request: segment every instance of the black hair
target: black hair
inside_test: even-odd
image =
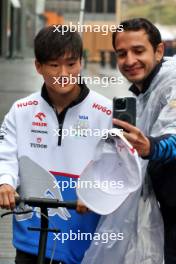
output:
[[[159,43],[163,42],[162,41],[160,32],[157,27],[148,20],[144,18],[132,18],[134,19],[127,20],[120,23],[120,25],[123,25],[123,31],[138,31],[142,29],[147,33],[149,41],[151,44],[155,52]],[[118,34],[118,27],[116,31],[117,32],[113,32],[112,39],[112,45],[115,50],[115,45],[116,35],[121,33],[119,32]]]
[[[63,56],[67,53],[72,57],[76,59],[80,58],[81,60],[82,56],[83,48],[82,40],[78,32],[76,32],[70,31],[70,28],[66,26],[58,25],[54,25],[56,26],[49,26],[42,29],[39,32],[36,36],[34,40],[34,51],[36,59],[39,63],[45,63],[50,60],[55,60]]]

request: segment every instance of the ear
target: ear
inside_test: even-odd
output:
[[[158,63],[160,62],[164,55],[164,43],[160,42],[162,43],[159,43],[157,47],[155,52],[156,60]]]
[[[35,66],[38,73],[42,75],[42,64],[36,60],[35,61]]]

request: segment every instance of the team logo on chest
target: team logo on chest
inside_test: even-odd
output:
[[[87,137],[88,135],[89,129],[90,131],[89,125],[88,116],[84,115],[79,115],[77,121],[73,126],[72,128],[74,131],[74,135],[78,137]]]
[[[45,122],[46,116],[43,112],[41,112],[37,113],[34,117],[35,119],[36,120],[32,122],[32,126],[43,127],[47,127],[47,123]]]
[[[43,138],[41,137],[37,137],[35,141],[35,142],[30,143],[30,147],[32,148],[36,148],[45,149],[47,148],[47,145],[43,143]]]

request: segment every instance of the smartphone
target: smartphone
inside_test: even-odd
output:
[[[130,97],[118,98],[114,97],[113,100],[113,118],[115,118],[119,119],[123,121],[125,121],[135,126],[136,124],[136,100],[134,97]],[[123,128],[115,125],[112,126],[116,128],[122,129]]]

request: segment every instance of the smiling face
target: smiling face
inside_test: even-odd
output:
[[[80,73],[81,69],[81,63],[80,58],[74,58],[69,54],[66,53],[65,55],[55,60],[52,60],[42,64],[37,61],[35,62],[37,71],[42,75],[45,82],[48,93],[53,95],[54,93],[56,96],[61,95],[67,95],[71,93],[75,90],[78,85],[77,84],[76,79]]]
[[[156,64],[160,62],[163,56],[164,48],[162,43],[158,44],[155,52],[149,40],[146,32],[142,29],[137,31],[131,31],[133,30],[120,32],[116,35],[115,44],[115,48],[117,56],[117,63],[121,72],[130,82],[134,83],[137,87],[142,88],[142,83],[149,75],[156,65]]]

